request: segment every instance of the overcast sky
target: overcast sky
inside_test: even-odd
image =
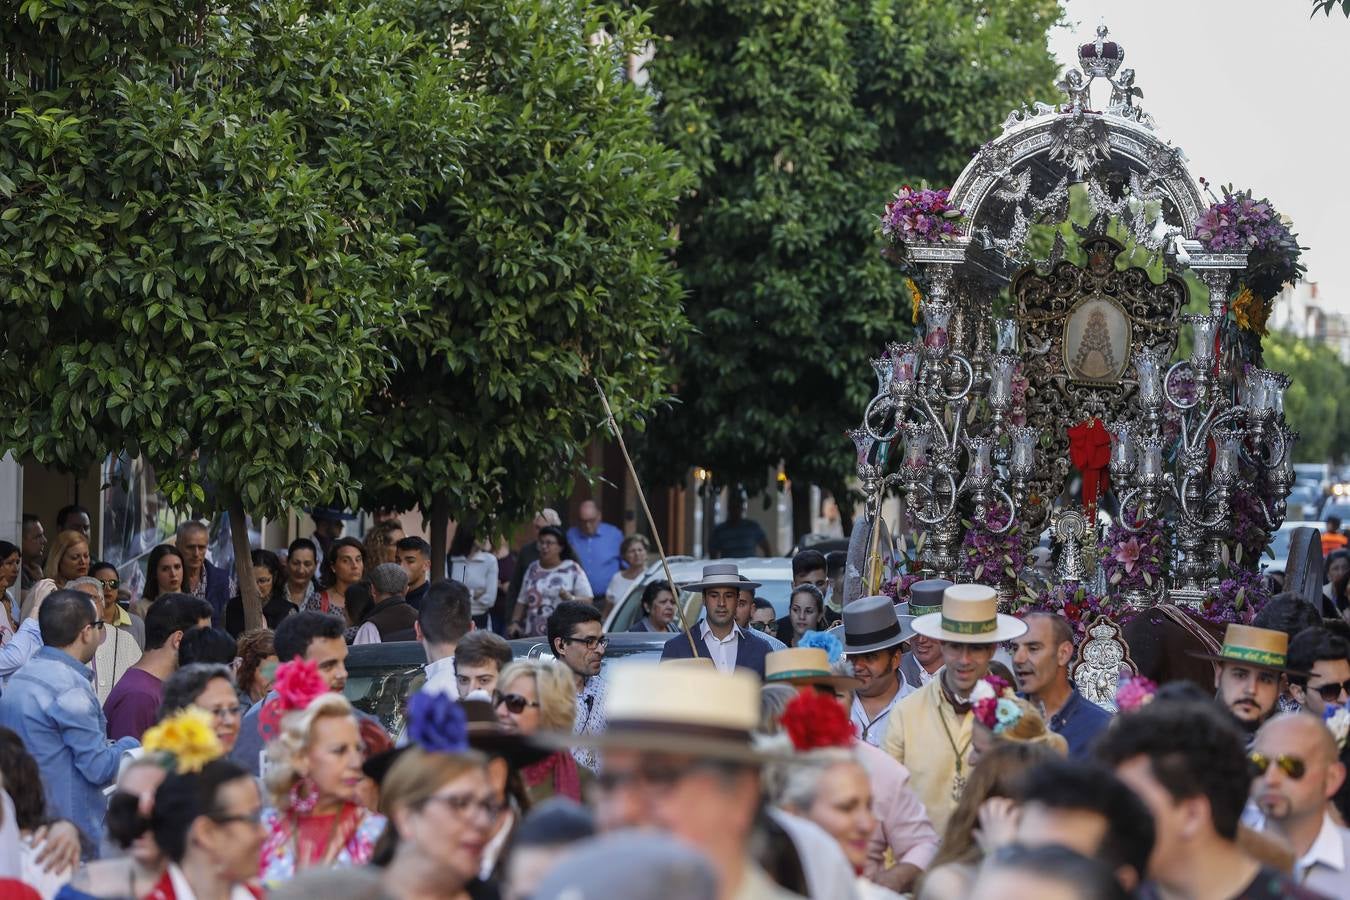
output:
[[[1154,116],[1159,134],[1185,150],[1193,176],[1205,178],[1216,187],[1228,184],[1268,197],[1280,212],[1291,217],[1305,252],[1309,280],[1318,282],[1321,302],[1350,313],[1350,121],[1346,90],[1350,79],[1350,22],[1339,13],[1309,19],[1309,0],[1064,0],[1070,27],[1053,31],[1050,46],[1062,64],[1077,64],[1077,46],[1092,39],[1101,18],[1126,51],[1125,65],[1136,70],[1135,84],[1145,92],[1140,105]],[[1099,109],[1105,97],[1094,94]]]

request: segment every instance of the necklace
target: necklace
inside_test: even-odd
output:
[[[973,735],[967,740],[964,748],[958,749],[957,744],[946,721],[940,697],[938,711],[939,719],[949,743],[955,755],[955,765],[956,773],[953,780],[952,791],[953,801],[959,801],[967,782],[966,778],[963,773],[963,763],[964,755],[968,751],[973,740]]]

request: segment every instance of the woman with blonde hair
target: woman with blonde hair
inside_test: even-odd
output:
[[[1064,756],[1064,750],[1055,750],[1049,742],[1031,742],[999,740],[978,762],[946,827],[937,856],[919,884],[918,900],[955,900],[968,896],[977,868],[986,854],[1012,839],[1016,820],[1016,808],[1020,802],[1026,773],[1039,763]]]
[[[274,687],[277,697],[264,708],[259,720],[263,729],[280,731],[268,746],[263,778],[273,804],[263,818],[269,834],[262,848],[259,870],[262,881],[270,887],[288,880],[308,868],[363,866],[370,861],[375,843],[386,824],[384,817],[367,810],[359,801],[363,780],[364,745],[351,704],[342,695],[331,693],[313,663],[297,660],[279,666]]]
[[[557,661],[526,658],[509,663],[500,673],[494,704],[499,721],[507,732],[527,736],[540,732],[571,732],[574,726],[576,707],[576,682],[570,670]],[[521,772],[530,801],[534,805],[556,794],[581,802],[583,782],[589,784],[590,771],[580,769],[569,751],[559,750],[537,763],[523,768]]]
[[[1042,744],[1061,756],[1067,755],[1068,745],[1064,738],[1048,728],[1038,709],[1026,700],[1017,696],[1009,681],[996,675],[991,675],[979,681],[971,694],[972,710],[974,716],[969,762],[972,767],[977,764],[980,758],[1000,742],[1009,742]]]
[[[53,581],[58,589],[64,587],[68,581],[88,575],[91,560],[88,539],[82,532],[70,530],[60,532],[50,546],[44,576]]]
[[[381,783],[381,808],[389,822],[378,848],[374,863],[384,867],[382,881],[386,894],[396,900],[453,900],[497,896],[479,877],[484,852],[502,807],[487,774],[487,757],[469,749],[467,716],[460,704],[440,692],[420,692],[409,702],[409,733],[412,743],[402,750]]]

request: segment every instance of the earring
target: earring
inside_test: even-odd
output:
[[[313,811],[317,805],[318,799],[318,793],[316,785],[308,776],[302,776],[293,784],[288,797],[290,809],[297,815],[307,815]]]

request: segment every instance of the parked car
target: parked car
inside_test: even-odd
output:
[[[701,579],[704,566],[714,562],[736,564],[740,574],[762,585],[755,594],[773,603],[776,617],[786,616],[791,588],[791,560],[779,557],[751,557],[713,560],[670,560],[671,575],[678,584],[694,583]],[[605,622],[605,631],[612,633],[625,632],[642,617],[641,598],[646,585],[652,581],[665,579],[665,574],[659,560],[647,571],[625,598],[615,604]],[[702,594],[681,591],[680,600],[686,620],[692,624],[702,617]]]
[[[349,677],[343,693],[356,708],[377,718],[389,733],[396,736],[402,731],[407,701],[425,682],[423,668],[426,658],[423,646],[416,640],[358,645],[350,647],[346,665]],[[635,632],[613,634],[605,653],[606,665],[602,670],[602,678],[612,669],[611,663],[621,660],[658,660],[669,635]],[[553,657],[543,638],[521,638],[509,642],[515,658]]]
[[[1321,488],[1307,483],[1294,485],[1287,499],[1287,505],[1288,515],[1297,519],[1308,520],[1317,518],[1325,496]]]

